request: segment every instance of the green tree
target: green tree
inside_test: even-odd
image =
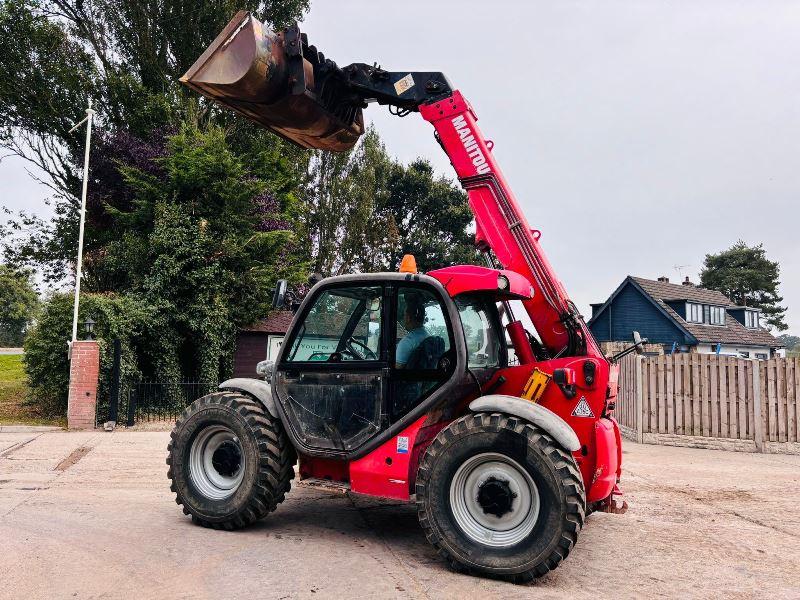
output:
[[[126,291],[154,309],[153,324],[144,347],[149,364],[142,364],[143,371],[163,377],[192,377],[214,382],[231,371],[236,330],[268,313],[271,291],[279,277],[298,283],[304,281],[309,267],[299,254],[294,231],[297,227],[299,204],[292,190],[297,186],[292,169],[278,151],[253,154],[238,154],[230,148],[224,130],[212,126],[206,133],[188,125],[167,140],[163,156],[154,159],[159,168],[150,172],[130,166],[121,168],[127,199],[116,207],[105,204],[109,218],[102,247],[88,259],[95,264],[90,288],[99,291]]]
[[[314,153],[305,195],[308,210],[304,219],[314,270],[326,275],[354,272],[395,270],[405,253],[415,254],[420,270],[475,261],[474,236],[469,231],[473,218],[465,193],[444,177],[435,177],[432,166],[421,158],[406,166],[390,158],[376,131],[371,127],[352,151],[338,154],[323,152]]]
[[[768,259],[762,244],[748,246],[744,241],[740,240],[728,249],[718,253],[706,255],[701,275],[701,286],[720,291],[738,305],[761,308],[767,323],[781,331],[788,329],[785,320],[786,307],[779,306],[783,299],[778,293],[780,268],[779,264]]]
[[[424,271],[455,264],[474,263],[477,259],[473,234],[468,231],[473,222],[473,215],[468,203],[466,193],[445,177],[435,177],[431,164],[423,159],[418,159],[407,166],[393,162],[386,185],[386,193],[378,195],[379,202],[371,231],[378,233],[389,232],[388,236],[378,238],[372,243],[380,262],[375,266],[392,271],[397,269],[404,254],[410,253],[415,255],[419,270]]]
[[[71,335],[74,298],[72,294],[56,293],[44,302],[39,317],[25,340],[23,360],[29,383],[28,400],[40,415],[49,417],[66,415],[69,378],[68,340]],[[135,298],[109,294],[81,293],[79,321],[84,322],[88,316],[96,321],[95,332],[100,345],[101,366],[99,398],[107,398],[107,388],[111,380],[112,359],[112,339],[120,339],[122,348],[121,374],[123,379],[131,379],[141,375],[138,364],[139,349],[143,344],[148,327],[153,327],[155,311]]]
[[[211,42],[239,9],[246,9],[279,28],[304,15],[310,0],[153,2],[129,0],[0,0],[0,147],[32,162],[47,174],[43,182],[54,190],[54,220],[47,222],[23,213],[0,228],[9,262],[42,268],[47,281],[58,281],[69,275],[77,239],[77,216],[84,137],[78,133],[68,134],[73,123],[83,118],[87,100],[94,101],[97,130],[111,134],[124,133],[145,140],[161,129],[177,130],[182,123],[197,123],[202,127],[214,123],[230,128],[233,143],[244,139],[250,148],[267,137],[246,135],[253,127],[182,87],[177,80]]]
[[[38,305],[38,296],[32,284],[30,272],[14,270],[5,265],[0,265],[0,308],[0,346],[20,346],[24,340],[27,330],[32,322]]]
[[[783,344],[788,351],[793,351],[800,350],[800,336],[798,336],[787,334],[781,334],[775,337]]]

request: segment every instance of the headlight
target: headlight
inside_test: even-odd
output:
[[[510,283],[507,277],[503,275],[499,275],[498,277],[497,286],[499,290],[503,290],[504,291],[509,289],[510,285]]]

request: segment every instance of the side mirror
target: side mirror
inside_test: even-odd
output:
[[[274,292],[273,296],[272,305],[273,309],[283,309],[285,302],[287,289],[288,285],[287,280],[283,279],[277,281]]]

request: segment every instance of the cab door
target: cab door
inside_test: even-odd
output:
[[[428,285],[402,283],[392,287],[392,327],[389,333],[390,381],[388,412],[391,423],[399,421],[450,379],[456,367],[453,329],[443,302],[444,298]]]
[[[368,285],[340,284],[320,289],[295,329],[281,354],[276,370],[275,392],[297,438],[309,448],[348,452],[359,446],[382,430],[382,410],[387,392],[388,366],[384,326],[386,310],[383,285]]]

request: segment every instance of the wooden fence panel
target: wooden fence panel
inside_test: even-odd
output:
[[[798,418],[797,401],[797,358],[791,358],[786,361],[786,417],[788,420],[788,430],[786,436],[790,442],[796,442],[800,441],[800,437],[798,437]]]
[[[700,357],[700,382],[702,390],[702,405],[701,409],[702,431],[702,435],[707,437],[711,435],[711,411],[709,365],[709,358],[707,354],[702,354]]]
[[[692,435],[697,436],[702,436],[701,416],[702,406],[701,382],[700,371],[700,355],[694,354],[690,354],[691,364],[691,370],[690,379],[692,383],[692,393],[691,397],[692,409]]]
[[[737,374],[737,403],[738,407],[739,439],[751,439],[748,428],[747,384],[747,371],[748,361],[741,359],[738,361]]]
[[[684,353],[645,358],[629,355],[620,362],[620,381],[616,415],[619,423],[640,437],[646,433],[681,435],[754,441],[760,450],[765,442],[800,443],[800,360],[795,358],[757,361],[732,357]]]
[[[768,425],[769,441],[778,441],[778,412],[776,388],[776,377],[774,359],[770,359],[766,361],[767,377],[768,416]]]

